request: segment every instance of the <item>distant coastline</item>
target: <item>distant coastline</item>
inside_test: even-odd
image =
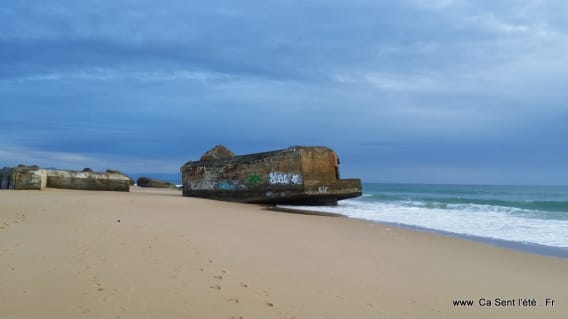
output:
[[[149,177],[158,179],[166,181],[176,185],[178,185],[182,184],[182,177],[181,173],[128,173],[126,174],[136,181],[138,178],[143,177]]]

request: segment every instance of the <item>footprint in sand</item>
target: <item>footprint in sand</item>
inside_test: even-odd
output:
[[[93,283],[94,283],[96,290],[100,292],[104,290],[103,287],[102,283],[98,281],[98,280],[97,276],[93,276],[88,280]]]
[[[91,309],[87,307],[79,306],[77,307],[79,311],[83,314],[86,314],[91,312]]]
[[[239,299],[237,298],[231,298],[226,300],[228,301],[226,302],[235,303],[239,303]]]
[[[24,213],[17,213],[16,216],[16,218],[14,222],[16,223],[25,222],[25,220],[26,218]]]
[[[215,286],[210,286],[211,289],[220,290],[221,290],[221,286],[217,285],[213,285]]]
[[[220,280],[224,279],[222,278],[224,277],[220,275],[216,275],[212,277],[215,279]]]

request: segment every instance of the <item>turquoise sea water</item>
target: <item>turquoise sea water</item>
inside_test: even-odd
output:
[[[313,209],[339,213],[355,218],[433,230],[448,233],[485,239],[506,241],[529,245],[559,248],[568,252],[568,186],[501,186],[455,185],[388,184],[364,183],[363,188],[363,197],[341,201],[337,207],[313,207]]]

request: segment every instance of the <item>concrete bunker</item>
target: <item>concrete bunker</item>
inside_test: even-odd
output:
[[[198,161],[190,161],[181,167],[183,186],[183,195],[241,202],[279,204],[326,205],[334,205],[340,200],[360,196],[362,192],[360,179],[339,179],[339,159],[336,153],[330,148],[319,146],[296,146],[281,150],[237,156],[233,155],[231,151],[219,150],[225,146],[218,146],[208,152]],[[221,154],[221,156],[204,156],[208,154]]]

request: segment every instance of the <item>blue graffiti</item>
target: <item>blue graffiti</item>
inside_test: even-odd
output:
[[[217,184],[217,188],[220,190],[236,190],[237,187],[236,186],[234,183],[227,181],[221,181]]]

